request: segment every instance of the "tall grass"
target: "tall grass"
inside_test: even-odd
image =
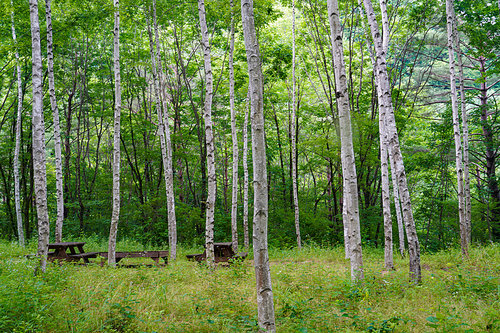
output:
[[[87,266],[64,263],[48,265],[46,274],[37,276],[33,274],[36,261],[25,258],[25,254],[35,251],[36,244],[24,249],[10,243],[0,242],[0,332],[257,332],[255,280],[251,254],[244,262],[210,271],[205,266],[185,260],[185,254],[201,252],[202,248],[196,249],[179,247],[179,259],[163,267],[141,265],[134,268],[118,268],[100,267],[97,262]],[[471,260],[462,261],[459,250],[451,250],[422,256],[423,284],[416,286],[409,283],[407,259],[395,258],[396,271],[383,271],[383,253],[376,249],[364,249],[365,283],[361,286],[351,285],[348,262],[344,258],[343,248],[328,248],[308,245],[300,251],[296,249],[270,249],[270,255],[277,328],[283,332],[500,332],[500,247],[495,245],[471,249]],[[85,247],[87,251],[106,251],[107,243],[95,238],[89,238]],[[129,240],[117,244],[117,251],[144,250],[143,245]],[[134,263],[152,264],[152,260],[146,258]]]

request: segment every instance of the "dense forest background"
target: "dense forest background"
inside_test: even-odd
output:
[[[342,209],[343,200],[339,129],[334,86],[332,55],[326,1],[302,0],[296,2],[297,98],[297,150],[292,151],[292,34],[290,1],[255,0],[254,4],[263,68],[269,192],[269,244],[277,248],[296,245],[291,163],[293,154],[298,158],[297,173],[302,241],[333,245],[343,242]],[[438,0],[388,0],[390,39],[387,60],[397,125],[404,158],[417,230],[422,249],[439,250],[459,243],[458,208],[447,46],[445,3]],[[113,3],[101,0],[59,0],[52,4],[54,43],[54,70],[61,125],[64,187],[64,238],[95,234],[107,238],[111,217],[114,89],[113,60]],[[121,215],[118,235],[157,245],[168,243],[167,210],[148,38],[148,1],[121,1],[121,60],[122,108]],[[166,73],[169,116],[171,126],[178,242],[191,245],[204,243],[205,204],[207,196],[206,149],[203,120],[204,86],[203,55],[196,2],[169,0],[157,2],[157,16],[160,32],[162,65]],[[469,126],[472,211],[472,242],[500,241],[500,194],[496,167],[499,154],[500,14],[498,5],[484,0],[455,1],[465,72],[466,96]],[[13,165],[17,103],[15,50],[20,54],[24,96],[23,100],[20,169],[21,201],[25,236],[29,239],[38,237],[33,178],[31,112],[31,39],[28,2],[1,0],[0,5],[0,230],[2,239],[17,239]],[[343,1],[339,3],[344,34],[344,48],[353,131],[363,245],[384,246],[378,122],[378,102],[371,58],[371,38],[358,1]],[[214,78],[213,124],[216,149],[217,197],[215,212],[215,241],[231,240],[231,188],[232,154],[229,98],[228,57],[231,15],[227,1],[211,0],[206,2]],[[242,238],[243,169],[242,160],[244,120],[248,107],[248,76],[241,21],[237,13],[234,66],[239,147],[239,227]],[[52,224],[56,214],[53,125],[45,74],[44,94],[49,216]],[[12,12],[17,36],[17,45],[12,41]],[[252,183],[251,149],[249,149],[248,166]],[[39,17],[44,18],[44,7],[40,6]],[[42,52],[47,49],[42,36]],[[42,21],[41,35],[46,36]]]

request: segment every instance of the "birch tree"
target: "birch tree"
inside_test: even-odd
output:
[[[447,26],[447,41],[449,60],[450,83],[452,112],[455,147],[455,161],[457,176],[457,190],[459,215],[462,257],[468,257],[468,245],[467,226],[465,212],[465,207],[463,179],[462,153],[460,123],[459,122],[458,103],[455,70],[455,65],[454,44],[456,37],[454,36],[455,32],[454,25],[455,18],[454,17],[453,0],[446,0]]]
[[[59,118],[59,113],[55,91],[54,74],[53,65],[54,67],[53,50],[52,21],[51,20],[51,0],[45,0],[46,15],[47,37],[47,55],[48,75],[50,102],[53,116],[54,136],[55,165],[56,183],[56,192],[57,208],[55,232],[55,242],[62,242],[62,233],[64,214],[64,205],[63,182],[62,166],[61,145],[60,125]]]
[[[268,193],[266,149],[264,121],[263,88],[263,78],[260,53],[255,27],[253,5],[253,0],[241,0],[241,7],[242,21],[249,76],[249,88],[251,99],[252,154],[253,158],[254,204],[253,233],[253,245],[257,295],[258,313],[258,323],[261,331],[270,332],[276,332],[273,298],[270,270],[267,238],[268,220]]]
[[[204,0],[198,0],[198,8],[200,24],[201,34],[202,39],[201,44],[204,57],[205,87],[204,117],[205,127],[205,135],[207,150],[208,192],[206,206],[206,246],[207,262],[209,266],[213,266],[215,261],[214,252],[214,217],[216,194],[215,154],[215,149],[211,115],[213,88],[213,76],[211,66],[211,59],[209,37],[206,20],[206,14]]]
[[[38,0],[30,0],[30,16],[31,28],[32,50],[32,92],[33,90],[32,134],[33,140],[32,147],[34,178],[34,185],[38,225],[38,255],[40,258],[40,264],[39,268],[44,273],[46,268],[49,238],[49,220],[47,202],[47,189],[46,168],[45,145],[45,129],[43,111],[43,85],[42,83],[43,75],[40,34],[40,28],[38,14]]]
[[[382,194],[382,198],[384,222],[384,261],[386,270],[394,270],[393,257],[392,217],[391,215],[390,200],[389,175],[388,156],[387,133],[385,123],[385,117],[386,110],[383,108],[379,108],[379,128],[380,148],[381,170]],[[382,42],[384,51],[387,55],[389,43],[389,25],[387,11],[386,0],[379,0],[382,19],[382,27],[383,31],[382,36]],[[380,98],[382,94],[377,78],[376,78],[377,94]],[[373,52],[370,51],[373,66],[376,66],[376,62],[373,55]],[[393,171],[393,179],[396,178]],[[396,196],[394,200],[398,200]]]
[[[248,216],[248,209],[249,181],[248,160],[247,162],[248,150],[248,119],[250,99],[250,90],[249,88],[247,98],[247,105],[245,110],[243,128],[242,134],[243,138],[243,145],[242,160],[244,173],[243,196],[243,218],[244,240],[244,247],[249,249],[249,239]]]
[[[239,155],[238,148],[238,141],[236,129],[236,114],[235,105],[234,82],[234,69],[233,60],[235,36],[234,7],[233,1],[230,0],[231,16],[230,40],[229,59],[229,93],[230,101],[231,123],[232,149],[233,162],[232,167],[232,194],[231,217],[232,239],[234,253],[238,253],[238,241],[237,218],[238,196],[237,198],[238,184],[238,159]]]
[[[293,195],[294,207],[295,225],[297,244],[298,248],[301,249],[301,240],[299,218],[298,187],[297,189],[297,148],[296,146],[297,132],[296,95],[296,65],[295,20],[295,1],[293,0],[292,3],[292,115],[291,126],[292,162],[292,179]]]
[[[156,53],[154,65],[157,69],[157,82],[159,86],[159,98],[161,107],[158,115],[160,138],[163,136],[162,151],[162,155],[164,167],[167,201],[169,240],[170,256],[171,260],[176,260],[177,234],[177,229],[175,203],[173,164],[173,157],[168,110],[168,104],[166,96],[166,90],[165,79],[160,54],[160,45],[156,9],[156,0],[153,0],[153,22],[155,35]]]
[[[397,178],[396,178],[394,170],[395,170],[394,166],[394,162],[392,158],[389,159],[391,166],[392,179],[393,189],[393,195],[395,207],[397,222],[398,226],[399,244],[399,251],[402,258],[404,258],[405,254],[405,242],[404,229],[403,222],[401,214],[400,198],[399,194]],[[393,154],[389,153],[390,157]]]
[[[17,113],[15,132],[15,147],[13,163],[15,199],[15,206],[17,226],[18,238],[19,244],[23,247],[25,247],[25,243],[23,227],[22,213],[21,209],[20,192],[19,165],[19,160],[21,140],[21,133],[22,129],[21,126],[23,103],[22,77],[21,72],[20,62],[15,25],[13,3],[11,0],[11,7],[12,35],[15,48],[16,67],[18,96]]]
[[[108,249],[108,265],[116,265],[115,251],[116,253],[116,242],[118,225],[120,213],[120,129],[121,107],[121,91],[120,68],[120,23],[119,0],[114,0],[114,5],[115,9],[114,16],[114,50],[113,48],[114,64],[115,94],[114,121],[113,152],[113,204]]]
[[[467,243],[471,244],[471,216],[472,212],[471,205],[469,159],[468,118],[466,108],[464,76],[464,72],[462,60],[462,53],[460,45],[460,39],[457,27],[456,15],[453,15],[454,23],[453,25],[455,41],[454,39],[455,46],[455,50],[457,53],[457,64],[459,72],[460,95],[460,99],[462,122],[463,157],[464,204],[465,204],[464,210],[465,214],[465,222],[467,229]]]
[[[407,184],[406,175],[397,132],[392,102],[391,90],[386,65],[386,56],[376,17],[371,0],[363,0],[373,41],[375,47],[376,61],[376,73],[382,94],[382,97],[379,102],[381,108],[386,108],[385,122],[388,135],[388,144],[394,160],[394,171],[398,180],[398,186],[400,194],[404,220],[406,229],[409,248],[410,276],[414,283],[420,283],[421,279],[420,252],[420,247],[416,231],[411,205],[411,201]]]
[[[341,142],[341,157],[344,188],[344,207],[345,217],[344,224],[347,225],[347,240],[349,243],[349,256],[351,264],[351,276],[352,280],[358,282],[364,279],[359,213],[357,180],[350,114],[349,101],[345,68],[343,51],[342,34],[337,0],[327,0],[328,13],[331,32],[332,48],[335,78],[335,91],[339,115],[339,119]]]

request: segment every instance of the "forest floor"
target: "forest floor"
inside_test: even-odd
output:
[[[120,268],[100,267],[97,262],[87,266],[65,263],[61,265],[49,264],[44,275],[33,276],[36,260],[24,258],[26,254],[36,252],[36,243],[24,249],[14,244],[0,241],[0,332],[258,332],[255,279],[251,253],[245,262],[228,267],[220,267],[213,271],[200,264],[186,260],[185,255],[200,252],[201,248],[179,248],[178,260],[162,267],[150,266],[151,259],[124,259],[120,264],[140,263],[136,268]],[[408,278],[408,259],[395,258],[396,271],[384,271],[383,250],[364,248],[365,281],[363,285],[354,285],[350,282],[349,265],[342,247],[327,248],[316,246],[307,246],[301,250],[270,249],[271,268],[277,331],[282,332],[500,332],[500,245],[495,244],[484,247],[473,247],[470,260],[462,261],[460,251],[452,249],[422,256],[422,285],[412,285]],[[117,251],[145,250],[143,246],[130,241],[118,243]],[[86,251],[106,251],[106,243],[87,239]]]

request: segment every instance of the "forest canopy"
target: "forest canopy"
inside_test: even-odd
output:
[[[269,205],[269,244],[273,247],[293,247],[296,242],[292,159],[297,158],[296,175],[302,242],[324,245],[343,244],[343,185],[340,130],[327,6],[325,1],[303,0],[295,1],[295,40],[292,36],[291,1],[254,0],[254,10],[263,71],[263,93]],[[395,117],[418,237],[423,250],[435,251],[460,244],[459,203],[447,40],[447,22],[445,2],[434,0],[388,0],[387,9],[389,33],[386,60]],[[52,3],[54,89],[59,111],[64,197],[64,238],[90,234],[107,237],[111,218],[113,171],[113,129],[115,102],[115,78],[113,70],[113,2],[96,0],[59,0]],[[121,112],[121,204],[118,238],[131,238],[154,245],[168,244],[167,200],[155,90],[149,34],[153,21],[150,1],[120,1]],[[203,119],[206,77],[197,6],[196,2],[157,0],[156,14],[159,36],[159,65],[163,70],[163,87],[170,130],[178,243],[204,244],[208,178],[206,173],[207,149]],[[455,0],[458,43],[463,65],[464,90],[458,97],[464,103],[468,122],[471,234],[472,243],[500,242],[500,199],[498,162],[500,141],[500,116],[498,100],[500,85],[500,12],[496,4],[483,0]],[[25,238],[37,238],[37,217],[35,197],[32,128],[32,50],[28,2],[18,0],[0,1],[0,231],[2,239],[17,240],[18,234],[15,201],[14,159],[18,104],[17,67],[19,63],[22,90],[19,159],[20,208]],[[379,100],[372,57],[375,51],[363,7],[356,1],[341,1],[339,5],[357,181],[362,244],[377,247],[384,246],[384,230],[379,123]],[[229,71],[232,14],[227,1],[211,0],[205,1],[213,80],[212,116],[216,187],[214,240],[231,241],[231,190],[233,165]],[[249,193],[253,193],[248,89],[249,83],[239,1],[234,3],[234,103],[238,149],[237,232],[243,240],[244,162],[249,167]],[[49,91],[47,44],[44,6],[39,6],[42,59],[48,206],[52,239],[57,211],[54,127]],[[378,21],[383,24],[379,6],[375,7]],[[295,53],[295,79],[292,75],[293,49]],[[398,242],[397,226],[394,222],[394,242]],[[248,160],[243,159],[246,138]],[[396,217],[396,204],[392,202],[392,215]],[[253,195],[249,195],[249,207],[253,205]],[[18,38],[13,40],[12,25]]]

